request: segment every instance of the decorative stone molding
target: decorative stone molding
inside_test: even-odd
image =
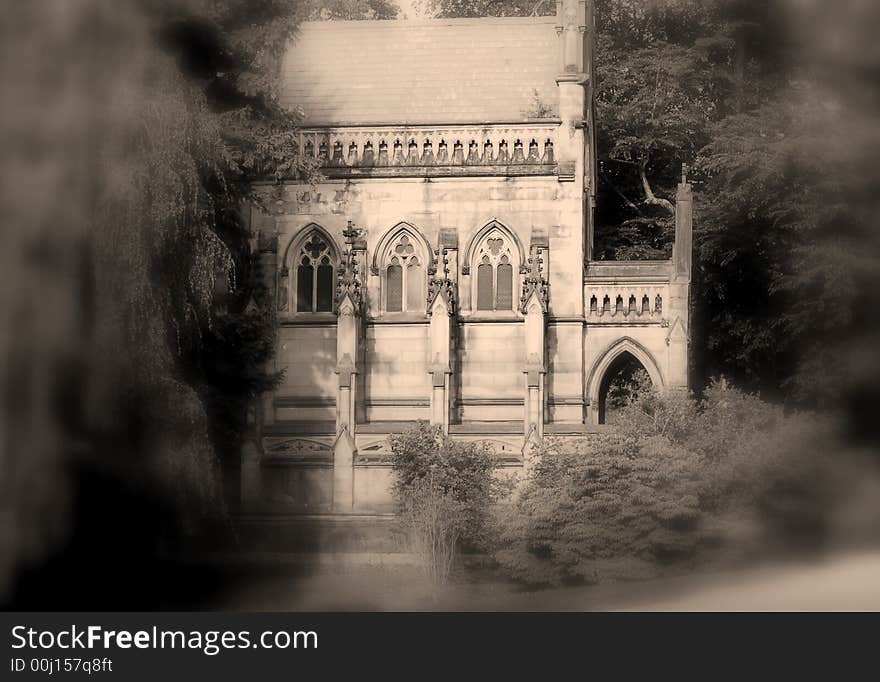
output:
[[[362,286],[360,272],[355,250],[356,242],[361,233],[360,229],[354,227],[352,221],[348,220],[347,228],[342,232],[347,245],[338,268],[337,281],[334,302],[334,311],[338,314],[344,313],[342,303],[346,298],[350,299],[354,313],[359,315],[362,310],[363,304]]]
[[[523,280],[522,290],[519,308],[521,313],[527,314],[529,301],[535,296],[540,303],[542,313],[546,313],[548,309],[549,297],[549,287],[543,273],[543,257],[544,249],[540,247],[533,247],[533,254],[528,260],[529,270]]]
[[[533,244],[528,262],[530,270],[524,279],[519,309],[525,317],[524,328],[525,353],[523,369],[526,380],[524,399],[524,435],[527,441],[531,438],[543,439],[546,397],[544,388],[546,341],[545,334],[546,316],[548,309],[548,288],[543,271],[543,248]]]
[[[301,228],[287,244],[282,257],[278,263],[278,285],[277,308],[279,312],[292,314],[283,316],[288,320],[295,315],[331,314],[334,308],[335,282],[339,272],[339,252],[334,240],[322,226],[315,223],[309,223]],[[304,283],[303,276],[303,267],[306,271]],[[305,292],[299,289],[305,284]]]
[[[353,375],[357,374],[357,368],[350,354],[346,353],[339,361],[335,369],[335,372],[338,376],[338,386],[341,388],[351,388]]]
[[[576,171],[576,164],[573,162],[564,162],[559,164],[557,173],[559,182],[574,182]]]
[[[676,317],[675,319],[669,327],[669,331],[666,338],[666,344],[669,345],[676,342],[687,343],[688,341],[688,336],[683,322],[680,317]]]
[[[556,0],[556,32],[559,37],[561,56],[561,72],[566,73],[583,73],[587,66],[584,60],[583,44],[589,17],[586,0]]]
[[[332,457],[332,444],[312,439],[269,436],[264,436],[262,440],[262,446],[265,459],[279,459],[302,462],[319,461],[329,461]]]
[[[588,285],[585,292],[587,307],[586,316],[587,320],[640,321],[663,321],[663,302],[668,296],[668,285],[610,284],[607,285]]]
[[[392,451],[388,436],[381,436],[383,437],[363,441],[358,446],[358,452],[363,458],[380,459],[386,459],[390,458]]]
[[[552,175],[556,173],[556,153],[554,147],[557,139],[558,121],[546,121],[538,123],[508,124],[488,124],[480,126],[443,125],[429,127],[391,126],[306,129],[299,133],[298,146],[304,156],[314,159],[328,176],[389,176],[412,175],[425,176],[498,174],[513,175]]]
[[[440,250],[435,250],[433,262],[429,270],[427,302],[427,315],[432,316],[434,303],[438,297],[442,297],[445,302],[446,311],[449,316],[454,316],[456,311],[456,289],[455,284],[450,278],[448,250],[444,248]]]
[[[651,353],[646,347],[630,336],[623,336],[613,342],[598,354],[597,358],[587,373],[587,382],[588,398],[591,404],[598,404],[600,383],[611,364],[621,353],[628,352],[638,360],[648,373],[654,387],[660,389],[664,388],[666,383],[657,362]]]
[[[488,237],[496,238],[500,236],[509,238],[511,245],[511,255],[514,259],[514,263],[518,268],[521,275],[529,271],[524,258],[525,254],[523,245],[515,231],[510,229],[498,220],[492,219],[480,228],[469,241],[461,260],[461,274],[470,275],[477,253]]]

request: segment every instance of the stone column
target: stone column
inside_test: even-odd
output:
[[[337,399],[337,432],[344,428],[354,431],[354,416],[353,401],[356,390],[356,381],[350,376],[358,374],[356,360],[358,356],[359,320],[357,312],[351,300],[346,296],[338,307],[337,330],[337,365],[335,370],[339,377],[339,391],[347,391],[344,395],[340,393]]]
[[[336,440],[334,444],[333,477],[333,510],[339,512],[350,511],[353,507],[354,463],[356,426],[355,409],[357,378],[357,370],[356,359],[358,355],[359,321],[358,310],[349,296],[345,295],[338,305],[337,340],[337,365],[335,371],[338,377],[338,386],[336,402]]]
[[[524,328],[524,340],[525,354],[523,371],[526,379],[526,390],[524,404],[524,434],[527,441],[543,438],[544,420],[544,385],[546,346],[545,335],[548,306],[548,288],[542,272],[544,250],[540,247],[532,246],[532,254],[529,260],[529,271],[524,279],[520,304],[520,312],[525,315]]]
[[[673,249],[673,281],[690,283],[691,277],[692,247],[693,216],[693,199],[692,186],[686,181],[686,167],[682,175],[682,179],[677,188],[675,212],[675,233]]]
[[[357,423],[366,421],[366,410],[364,402],[365,391],[364,378],[364,372],[358,372],[352,390],[353,415],[351,419],[355,432]],[[366,241],[359,236],[352,244],[352,254],[355,267],[360,263],[366,263]],[[353,358],[356,367],[362,368],[364,360],[364,353],[363,344],[359,343],[357,347],[358,355]],[[357,311],[361,317],[364,313],[363,307],[364,303],[360,288],[358,286],[355,304],[359,306]],[[359,316],[357,333],[360,340],[362,331],[360,324],[361,318]],[[359,273],[355,273],[355,277],[359,277]]]
[[[576,182],[573,194],[581,205],[583,199],[582,193],[585,173],[590,173],[585,166],[585,136],[583,130],[588,118],[588,111],[585,87],[589,78],[585,40],[588,17],[585,0],[558,0],[557,5],[556,28],[559,47],[558,73],[556,80],[558,87],[558,112],[561,122],[556,152],[558,163],[558,176],[560,181]],[[583,211],[582,205],[578,210]]]
[[[430,355],[429,372],[432,378],[431,406],[430,419],[432,424],[441,426],[443,433],[448,434],[449,418],[449,387],[451,371],[450,358],[451,331],[450,318],[450,307],[446,297],[438,294],[430,304],[429,351]]]
[[[564,72],[570,72],[585,73],[587,66],[586,43],[585,38],[591,14],[588,10],[586,0],[556,0],[556,30],[559,37],[560,57],[560,63]]]
[[[556,28],[559,53],[556,78],[560,124],[554,149],[557,160],[557,178],[560,184],[556,200],[556,225],[549,226],[549,242],[554,250],[555,265],[551,280],[556,292],[554,298],[554,315],[572,318],[583,315],[583,263],[591,257],[591,231],[590,194],[595,181],[592,176],[593,136],[590,99],[590,65],[589,44],[591,15],[588,11],[588,3],[583,0],[558,0],[557,5]]]
[[[533,431],[539,439],[543,438],[544,416],[544,377],[546,370],[544,359],[545,351],[545,327],[544,310],[535,293],[528,302],[525,311],[525,356],[524,371],[526,382],[524,435],[528,438]]]
[[[435,252],[429,273],[429,281],[427,301],[427,312],[430,318],[429,337],[429,361],[428,370],[432,378],[430,422],[440,426],[444,435],[448,434],[450,409],[450,383],[452,371],[451,356],[452,334],[452,320],[456,310],[455,284],[450,277],[450,253],[457,254],[457,239],[446,230],[441,233],[441,245]],[[453,255],[452,267],[457,268],[457,258]]]
[[[689,295],[691,277],[693,214],[693,198],[691,185],[686,180],[686,166],[682,173],[682,180],[677,189],[675,212],[675,239],[673,248],[672,273],[670,284],[669,318],[670,324],[667,338],[668,356],[667,376],[669,388],[688,388]]]
[[[337,314],[337,363],[335,371],[338,376],[338,385],[336,403],[336,438],[333,448],[333,496],[332,507],[335,512],[348,512],[354,508],[354,459],[356,452],[356,423],[357,385],[361,313],[363,302],[361,290],[362,286],[357,255],[363,251],[359,238],[361,231],[349,221],[347,227],[343,232],[347,246],[338,270],[334,307]]]

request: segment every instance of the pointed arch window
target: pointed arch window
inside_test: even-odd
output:
[[[418,245],[412,237],[404,233],[392,242],[386,255],[384,272],[385,284],[385,311],[392,313],[418,313],[425,311],[425,283],[426,273],[424,265],[424,258]]]
[[[332,246],[326,238],[318,231],[313,231],[303,242],[296,257],[295,294],[296,312],[331,312],[333,304],[334,282],[334,258]]]
[[[475,254],[476,268],[476,307],[478,311],[512,311],[514,302],[514,290],[513,267],[514,257],[509,236],[493,230],[480,244]]]

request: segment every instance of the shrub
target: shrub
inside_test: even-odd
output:
[[[559,583],[574,579],[597,581],[613,578],[639,578],[655,574],[657,567],[672,560],[690,557],[702,540],[700,529],[700,482],[705,459],[656,436],[640,442],[618,436],[606,436],[565,444],[548,438],[536,451],[536,465],[520,492],[499,517],[499,545],[494,558],[512,577],[532,583]]]
[[[490,450],[483,444],[453,441],[443,436],[439,428],[419,421],[414,427],[400,434],[391,436],[392,468],[395,475],[392,491],[401,520],[402,528],[413,552],[422,559],[426,573],[436,585],[445,582],[460,541],[478,549],[486,545],[491,506],[503,490],[493,477],[493,457]]]
[[[861,476],[876,477],[844,443],[833,418],[803,413],[790,413],[719,381],[712,384],[699,402],[686,392],[637,391],[630,403],[616,414],[615,433],[578,440],[547,440],[535,451],[536,465],[517,495],[499,516],[499,533],[495,556],[500,566],[515,578],[534,583],[649,577],[674,564],[786,549],[819,548],[835,529],[831,525]]]
[[[423,478],[415,479],[399,502],[399,512],[402,526],[412,552],[418,557],[425,576],[435,586],[444,585],[448,580],[456,553],[457,543],[467,523],[467,511],[464,503],[456,499],[454,495],[441,489],[431,472]]]

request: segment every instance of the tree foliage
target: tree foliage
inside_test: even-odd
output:
[[[697,258],[700,263],[698,321],[715,358],[713,370],[722,371],[746,385],[778,387],[800,397],[839,389],[840,382],[821,385],[815,372],[822,362],[830,359],[822,349],[835,333],[848,328],[859,296],[856,283],[865,266],[859,264],[858,241],[870,242],[846,203],[844,180],[849,174],[839,138],[815,92],[808,89],[770,103],[753,112],[728,117],[714,129],[714,139],[702,150],[696,166],[706,189],[700,196]]]
[[[460,18],[490,16],[497,17],[542,16],[555,14],[555,2],[551,0],[417,0],[416,4],[423,15],[438,18]]]
[[[878,245],[872,226],[877,176],[868,159],[878,142],[868,123],[877,84],[868,82],[877,68],[858,46],[866,39],[857,26],[872,20],[872,9],[851,7],[836,15],[816,5],[797,7],[782,0],[764,2],[660,0],[648,3],[617,0],[596,1],[599,42],[596,55],[599,174],[596,240],[597,257],[625,259],[666,257],[673,232],[669,207],[682,163],[689,165],[696,192],[692,354],[696,386],[721,372],[747,388],[801,404],[822,405],[861,402],[872,392],[862,375],[877,376],[878,366],[866,356],[879,325],[863,312],[872,309]],[[856,41],[850,50],[834,51],[817,28],[825,20]],[[648,159],[641,178],[636,159]],[[858,71],[847,67],[854,61],[864,64]]]
[[[226,532],[216,439],[223,431],[217,421],[228,416],[214,398],[223,392],[226,408],[271,379],[261,367],[268,354],[264,320],[255,318],[241,327],[230,324],[252,298],[247,227],[238,212],[241,200],[251,195],[251,179],[267,175],[308,177],[313,168],[297,159],[291,144],[296,115],[278,106],[274,75],[296,22],[295,6],[285,0],[166,0],[151,3],[83,1],[64,9],[38,1],[22,6],[8,47],[32,68],[7,79],[21,85],[20,112],[12,119],[28,145],[11,149],[23,184],[13,197],[11,229],[4,232],[4,248],[15,265],[3,272],[16,280],[17,298],[4,312],[3,327],[18,320],[20,339],[0,346],[5,377],[22,397],[18,406],[4,400],[3,420],[19,412],[29,415],[5,443],[3,490],[4,516],[16,519],[26,531],[4,533],[6,572],[25,560],[35,564],[68,545],[66,574],[83,570],[82,590],[52,603],[84,606],[97,589],[121,599],[141,572],[150,573],[160,544],[169,550]],[[84,545],[107,548],[91,558],[89,573],[79,563]],[[114,519],[127,519],[132,528],[119,538]],[[96,512],[104,504],[115,507],[109,515]],[[227,380],[238,371],[238,384]]]
[[[426,495],[433,500],[439,496],[449,498],[444,508],[455,515],[452,525],[456,535],[474,547],[485,544],[490,507],[504,490],[493,478],[493,457],[487,446],[479,443],[456,441],[443,436],[439,428],[419,421],[412,428],[390,437],[394,478],[392,492],[399,510],[423,509],[420,496]]]
[[[878,176],[870,159],[877,155],[878,139],[870,120],[876,116],[877,66],[864,27],[876,22],[876,9],[849,4],[837,14],[819,3],[794,4],[785,0],[596,0],[595,102],[598,164],[595,251],[597,259],[663,259],[670,255],[674,221],[672,204],[683,165],[690,167],[696,193],[692,352],[695,385],[722,373],[748,388],[799,404],[824,405],[847,403],[860,414],[868,396],[877,396],[867,376],[880,377],[880,364],[869,356],[880,327],[874,314],[879,246],[874,229]],[[428,4],[438,16],[518,16],[531,14],[532,3],[483,0],[435,0]],[[830,41],[825,24],[854,41],[846,48]],[[859,430],[872,430],[867,419],[859,418]]]
[[[373,19],[380,20],[398,18],[399,8],[397,4],[390,0],[302,0],[300,14],[304,19],[312,21],[325,20],[366,20]]]
[[[823,38],[810,35],[814,22],[805,14],[793,13],[789,18],[787,59],[768,60],[776,69],[762,79],[766,89],[712,127],[712,139],[697,155],[695,176],[699,183],[696,230],[695,337],[702,340],[704,351],[697,356],[703,375],[723,372],[745,385],[792,401],[826,407],[862,401],[878,368],[867,352],[878,336],[877,319],[864,313],[876,308],[876,267],[880,249],[874,228],[878,177],[869,159],[878,150],[878,138],[867,123],[874,110],[865,98],[878,91],[869,81],[871,65],[856,71],[825,72],[829,64],[811,55],[826,48]],[[855,45],[834,60],[861,59]],[[837,23],[848,19],[828,18]]]
[[[95,249],[99,318],[107,332],[100,341],[129,349],[117,358],[117,371],[108,375],[109,390],[122,385],[151,392],[164,383],[175,388],[170,395],[161,394],[156,421],[170,408],[174,413],[183,394],[202,423],[201,432],[218,435],[217,421],[231,415],[204,410],[206,396],[233,389],[219,378],[224,366],[217,354],[230,353],[243,372],[241,392],[226,396],[240,407],[268,380],[261,366],[272,352],[266,316],[243,312],[254,294],[247,226],[238,213],[242,200],[252,196],[250,181],[268,174],[305,176],[313,169],[298,158],[292,145],[295,117],[278,106],[275,79],[284,47],[293,34],[295,16],[290,4],[279,0],[252,2],[193,2],[163,2],[145,9],[133,4],[121,31],[129,33],[140,48],[135,58],[121,58],[110,71],[118,80],[101,170],[109,175],[100,185],[101,197],[92,244]],[[210,470],[198,465],[186,477],[195,486],[212,489],[213,504],[202,504],[202,513],[220,508],[216,459]],[[233,329],[230,314],[258,333],[249,337],[244,327]],[[218,317],[217,295],[231,288]],[[214,449],[209,439],[200,446],[208,459]],[[178,466],[174,452],[167,452],[168,463]]]
[[[582,439],[547,438],[535,452],[536,461],[520,492],[498,512],[498,544],[494,555],[502,569],[518,580],[536,584],[645,578],[720,559],[743,558],[789,549],[815,549],[840,532],[837,521],[861,479],[877,481],[877,472],[860,453],[847,449],[834,420],[811,414],[785,414],[781,408],[740,391],[725,382],[715,382],[699,401],[682,393],[640,392],[619,416],[615,432]],[[864,534],[880,515],[876,504],[864,497],[858,506]]]
[[[691,163],[697,152],[709,139],[709,126],[719,116],[719,96],[730,85],[708,66],[714,58],[710,50],[695,50],[668,43],[655,43],[641,48],[615,47],[613,40],[603,36],[597,47],[599,65],[596,88],[597,138],[601,184],[606,191],[599,203],[612,203],[614,211],[602,211],[597,250],[601,255],[617,258],[664,258],[669,256],[674,222],[673,191],[684,163]]]
[[[654,575],[664,559],[692,554],[699,539],[695,527],[700,518],[699,499],[702,458],[659,439],[637,445],[609,436],[566,446],[547,438],[533,455],[538,459],[533,474],[510,509],[501,514],[500,548],[494,557],[515,578],[532,583],[556,583],[580,579],[592,582],[617,578],[640,578]]]

